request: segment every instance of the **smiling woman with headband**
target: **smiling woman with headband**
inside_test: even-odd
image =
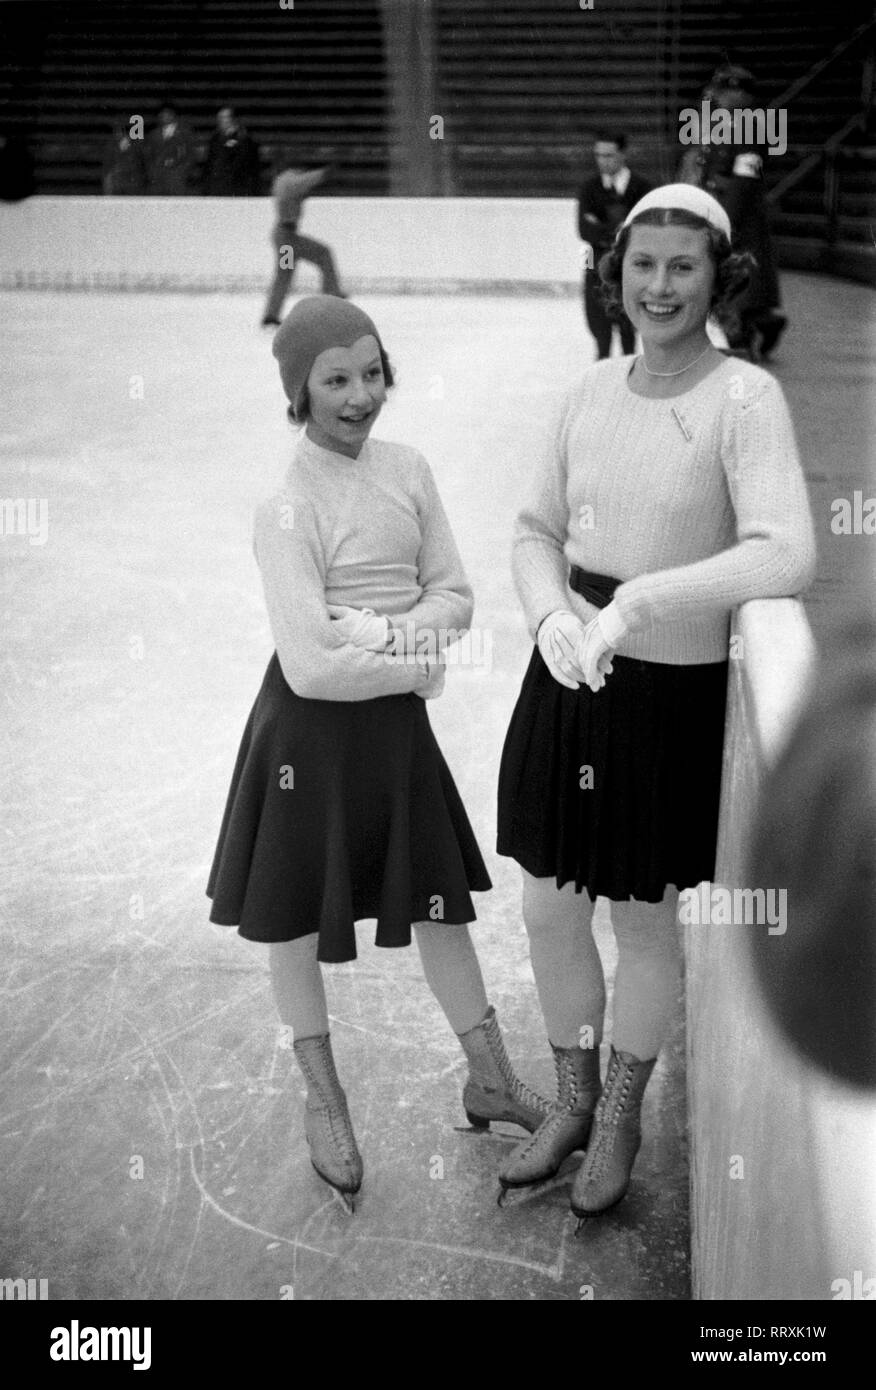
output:
[[[785,399],[775,380],[759,367],[723,356],[708,340],[707,321],[745,281],[745,265],[731,254],[729,218],[713,197],[687,184],[653,189],[631,209],[600,269],[611,302],[621,305],[643,340],[641,355],[604,360],[589,368],[566,394],[515,532],[512,569],[530,632],[536,643],[506,739],[500,772],[498,849],[523,867],[523,908],[535,978],[558,1074],[558,1098],[550,1117],[512,1155],[499,1173],[503,1188],[524,1187],[552,1176],[573,1151],[587,1147],[572,1190],[571,1207],[580,1218],[604,1211],[625,1194],[639,1144],[641,1099],[676,1010],[680,967],[677,919],[678,892],[713,876],[722,760],[730,609],[749,599],[796,594],[810,582],[814,567],[814,539],[807,495]],[[590,930],[595,898],[608,897],[618,952],[612,1045],[603,1085],[599,1063],[606,999],[601,961]]]

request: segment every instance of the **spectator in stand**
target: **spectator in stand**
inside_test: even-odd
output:
[[[166,100],[158,111],[158,127],[148,136],[146,153],[149,184],[148,193],[161,196],[180,196],[189,193],[195,154],[195,141],[190,129],[180,116],[174,101]]]
[[[141,195],[147,192],[148,185],[147,170],[143,139],[134,137],[128,117],[123,115],[117,118],[113,125],[112,133],[104,148],[102,167],[102,183],[103,193],[110,196]]]
[[[289,167],[292,158],[287,150],[277,163],[278,172],[272,184],[272,195],[275,201],[277,219],[271,234],[276,256],[276,268],[262,322],[265,327],[279,325],[283,304],[291,286],[295,266],[300,258],[317,265],[321,273],[323,293],[344,298],[331,248],[299,233],[297,228],[304,201],[310,191],[324,179],[329,170],[329,165],[310,171]]]
[[[217,128],[210,137],[203,179],[203,190],[206,195],[227,197],[242,196],[257,196],[260,190],[260,161],[258,145],[239,121],[235,109],[227,103],[218,110],[216,121]]]
[[[585,313],[588,326],[595,340],[599,359],[610,357],[614,325],[619,329],[623,354],[629,355],[635,351],[635,331],[625,314],[614,324],[603,303],[601,282],[596,266],[601,257],[611,249],[615,234],[631,207],[650,190],[651,184],[631,171],[625,162],[626,136],[622,134],[598,134],[592,149],[598,172],[586,181],[580,192],[578,206],[578,236],[592,248],[588,266],[584,271],[583,290]]]

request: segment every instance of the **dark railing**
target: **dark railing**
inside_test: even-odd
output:
[[[783,213],[790,218],[796,215],[786,200],[793,191],[803,192],[808,182],[811,186],[819,170],[820,216],[815,219],[816,233],[830,254],[841,242],[860,245],[861,253],[868,249],[860,229],[874,212],[872,176],[866,179],[869,199],[854,187],[852,176],[863,168],[869,173],[876,153],[871,135],[873,114],[874,66],[873,36],[876,31],[876,18],[863,23],[768,104],[770,108],[785,109],[795,102],[842,59],[862,55],[859,107],[826,140],[810,146],[796,145],[793,151],[799,161],[768,190],[767,199],[775,214],[780,235]],[[860,217],[844,217],[845,194],[869,204],[868,214]],[[876,267],[864,265],[864,277],[872,282],[876,276]],[[826,269],[830,266],[822,260],[821,266]]]
[[[861,24],[848,36],[837,44],[829,54],[812,65],[809,70],[796,80],[767,106],[771,108],[785,108],[840,58],[846,55],[865,38],[871,38],[876,26],[876,17]],[[869,82],[872,91],[872,49],[869,58],[870,75]]]

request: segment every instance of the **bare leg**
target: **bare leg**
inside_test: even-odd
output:
[[[619,953],[614,995],[613,1045],[617,1051],[628,1053],[643,1061],[655,1058],[671,1027],[676,1010],[681,967],[681,953],[677,920],[678,890],[669,885],[660,904],[632,900],[611,903],[611,916]]]
[[[295,1039],[323,1035],[329,1033],[329,1026],[326,997],[322,973],[317,957],[318,935],[313,933],[289,942],[271,944],[269,948],[271,981],[274,998],[281,1024],[292,1030]]]
[[[603,969],[591,928],[594,907],[586,893],[576,894],[571,883],[558,890],[552,878],[536,878],[524,871],[523,916],[529,938],[530,953],[536,985],[549,1040],[554,1047],[569,1048],[581,1046],[598,1047],[602,1037],[606,997]],[[582,1033],[588,1027],[593,1033]]]
[[[463,1092],[463,1106],[474,1129],[484,1130],[493,1121],[511,1122],[531,1131],[540,1124],[547,1110],[547,1104],[520,1081],[508,1056],[494,1008],[488,1003],[480,967],[467,925],[451,925],[429,922],[413,924],[427,982],[458,1038],[469,1063],[469,1073]]]
[[[270,970],[274,997],[280,1019],[280,1045],[285,1048],[294,1047],[295,1057],[307,1084],[307,1100],[305,1108],[305,1134],[313,1166],[323,1179],[340,1193],[350,1211],[363,1179],[363,1166],[353,1130],[345,1094],[338,1077],[333,1056],[322,972],[317,958],[318,934],[313,933],[292,942],[270,944]]]
[[[523,914],[529,940],[533,972],[557,1072],[557,1101],[529,1139],[515,1149],[500,1169],[499,1178],[504,1192],[546,1181],[556,1174],[567,1157],[586,1144],[600,1090],[599,1051],[605,1012],[605,982],[600,958],[592,933],[593,905],[586,894],[576,894],[571,883],[558,891],[553,878],[536,878],[524,871]]]
[[[467,925],[453,925],[430,922],[417,922],[413,927],[427,983],[455,1033],[463,1034],[483,1021],[489,1008],[480,966]]]

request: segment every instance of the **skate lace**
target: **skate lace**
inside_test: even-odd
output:
[[[520,1157],[527,1156],[537,1149],[546,1141],[552,1139],[554,1135],[561,1127],[563,1122],[570,1117],[570,1110],[556,1106],[552,1106],[545,1118],[519,1151]]]
[[[537,1113],[543,1113],[546,1107],[544,1099],[521,1081],[512,1072],[509,1082],[513,1095],[518,1102]]]
[[[568,1098],[564,1104],[555,1103],[549,1107],[545,1118],[521,1149],[521,1157],[529,1155],[547,1141],[551,1140],[566,1120],[573,1116],[581,1093],[574,1068],[566,1063],[560,1054],[554,1054],[558,1080],[558,1094]]]
[[[602,1176],[614,1149],[619,1122],[625,1108],[633,1078],[633,1068],[618,1063],[598,1104],[594,1119],[594,1139],[588,1147],[584,1165],[585,1176],[591,1180]]]
[[[332,1141],[345,1161],[355,1163],[359,1156],[345,1097],[332,1094],[332,1090],[340,1087],[330,1055],[322,1051],[323,1065],[330,1071],[330,1079],[327,1086],[319,1076],[307,1057],[303,1055],[299,1057],[299,1063],[306,1078],[320,1101],[313,1108],[326,1119]]]
[[[353,1162],[359,1156],[351,1124],[347,1110],[336,1106],[327,1106],[324,1111],[328,1121],[332,1141],[346,1160]]]
[[[564,1079],[561,1073],[559,1082],[561,1093],[565,1092],[568,1096],[568,1109],[573,1111],[580,1097],[580,1093],[575,1072],[570,1066],[565,1077],[565,1086],[562,1084]]]
[[[546,1108],[544,1099],[522,1082],[516,1074],[505,1049],[497,1026],[489,1028],[490,1041],[494,1044],[491,1050],[498,1063],[499,1072],[509,1091],[518,1103],[542,1114]]]
[[[573,1061],[569,1058],[561,1054],[555,1054],[555,1058],[558,1083],[558,1095],[569,1098],[564,1108],[574,1112],[585,1090],[580,1083],[580,1077]]]

